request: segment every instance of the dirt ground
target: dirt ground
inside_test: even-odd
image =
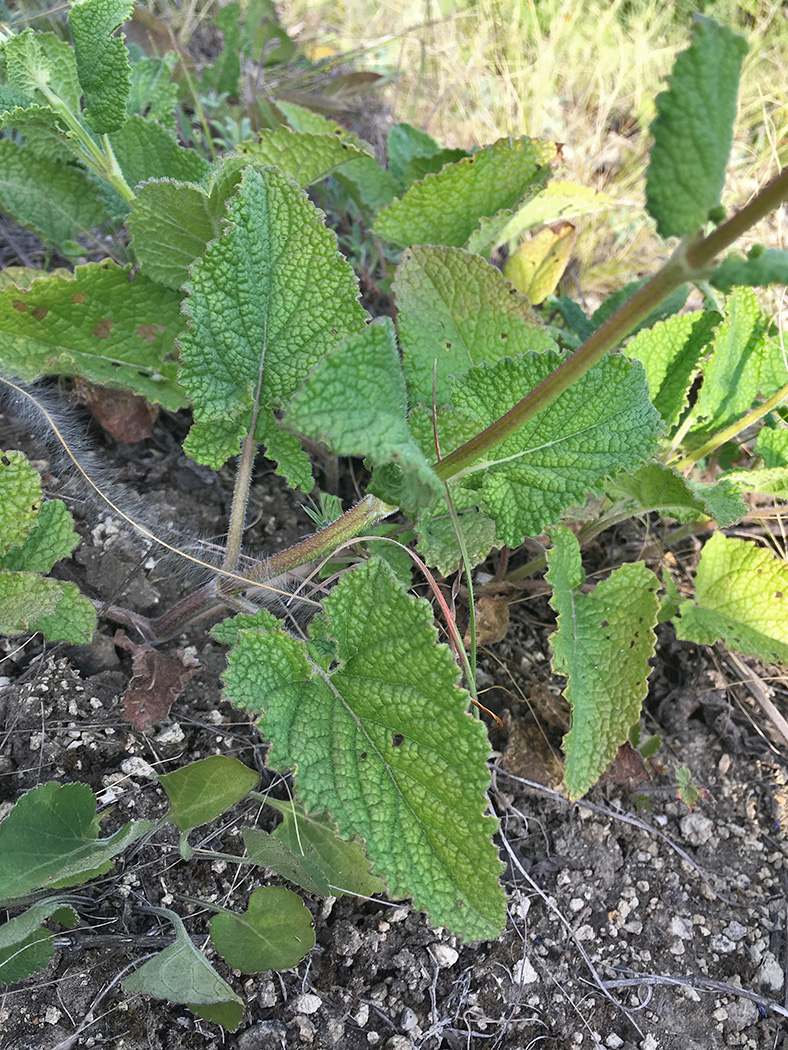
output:
[[[770,739],[768,727],[725,655],[676,642],[669,627],[663,627],[646,710],[646,727],[665,736],[648,780],[640,784],[630,768],[598,786],[581,804],[570,805],[546,784],[555,783],[563,709],[549,666],[550,611],[543,597],[514,603],[509,634],[481,660],[480,683],[486,703],[504,719],[504,730],[493,731],[493,807],[502,820],[500,840],[509,896],[508,930],[497,942],[462,945],[402,902],[310,899],[318,944],[296,969],[248,977],[234,973],[206,946],[213,963],[247,1002],[241,1029],[230,1034],[175,1005],[126,995],[119,984],[131,966],[172,941],[171,927],[142,910],[146,904],[175,908],[202,946],[211,914],[184,896],[243,910],[261,872],[223,862],[181,861],[174,832],[164,832],[119,859],[111,873],[82,887],[81,925],[58,937],[56,954],[46,971],[0,993],[0,1049],[60,1050],[105,1046],[124,1050],[316,1048],[412,1050],[609,1048],[613,1050],[713,1050],[718,1047],[787,1048],[788,872],[786,757]],[[0,642],[0,817],[25,790],[46,781],[84,780],[114,812],[104,827],[120,818],[161,816],[166,803],[152,776],[214,753],[232,755],[260,770],[263,788],[284,799],[288,786],[264,767],[265,750],[255,728],[220,698],[225,653],[202,624],[164,649],[187,649],[201,664],[165,720],[141,734],[122,720],[120,699],[131,674],[130,655],[111,643],[117,625],[103,619],[91,647],[43,646],[39,638]],[[21,448],[38,461],[48,491],[67,499],[78,521],[83,543],[56,571],[96,598],[156,616],[188,589],[170,561],[131,537],[113,517],[71,499],[71,486],[25,428],[0,417],[0,446]],[[117,480],[141,495],[163,525],[206,537],[220,538],[233,488],[231,475],[203,473],[179,452],[186,420],[168,415],[157,422],[151,440],[127,447],[94,432]],[[312,530],[303,508],[264,462],[253,485],[251,546],[277,550]],[[191,844],[241,854],[240,825],[275,826],[273,809],[247,801],[191,837]],[[675,768],[686,765],[702,797],[692,812],[676,796]],[[621,532],[596,551],[601,564],[639,537]],[[775,701],[785,707],[786,681],[775,680]]]

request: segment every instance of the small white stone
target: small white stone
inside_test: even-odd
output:
[[[615,1033],[611,1033],[606,1040],[604,1044],[612,1050],[618,1050],[624,1043],[623,1039]]]
[[[531,963],[526,958],[522,958],[514,964],[512,973],[515,985],[526,985],[535,983],[540,978]]]
[[[403,1032],[408,1032],[415,1028],[418,1024],[418,1017],[414,1011],[409,1007],[405,1007],[400,1014],[399,1025]]]
[[[653,1035],[648,1033],[640,1045],[640,1050],[657,1050],[659,1044],[657,1040]]]
[[[140,756],[131,756],[122,761],[121,766],[122,772],[128,776],[138,776],[150,779],[154,778],[154,771],[150,764]]]
[[[160,732],[155,739],[157,743],[165,745],[172,744],[179,744],[185,739],[185,735],[179,723],[175,722]]]
[[[594,939],[596,935],[592,927],[588,924],[585,924],[576,931],[576,936],[579,941],[590,941]]]
[[[733,941],[736,942],[743,940],[747,934],[747,927],[735,920],[732,920],[724,930],[724,934]]]
[[[581,898],[575,898],[569,901],[569,910],[574,913],[581,911],[585,905],[585,901]]]
[[[297,997],[295,1004],[295,1008],[297,1012],[306,1015],[310,1015],[316,1013],[320,1008],[322,1004],[322,997],[312,994],[303,994]]]
[[[446,944],[439,943],[433,946],[431,950],[437,965],[442,968],[448,968],[454,966],[459,957],[459,953],[453,948]]]
[[[691,844],[697,846],[705,844],[712,836],[714,826],[712,821],[708,818],[697,812],[688,813],[681,821],[680,826],[684,838]]]
[[[780,992],[783,987],[785,979],[785,973],[783,968],[772,953],[767,951],[763,953],[763,958],[757,974],[757,979],[763,988],[775,992]]]
[[[727,954],[736,950],[736,944],[731,939],[724,935],[714,935],[709,942],[713,951],[723,954]]]
[[[48,1024],[53,1025],[57,1023],[62,1015],[62,1012],[54,1006],[51,1006],[46,1009],[44,1016],[44,1021]]]
[[[693,936],[693,925],[691,921],[679,916],[674,916],[671,920],[669,926],[669,931],[673,936],[681,938],[683,940],[690,940]]]
[[[728,753],[722,755],[718,763],[718,771],[722,776],[726,775],[730,768],[732,760]]]

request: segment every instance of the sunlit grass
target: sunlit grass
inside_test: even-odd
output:
[[[623,205],[614,212],[582,220],[576,250],[579,285],[596,297],[640,273],[640,266],[652,268],[657,242],[641,206],[649,141],[646,131],[654,113],[654,97],[663,86],[676,52],[687,46],[693,4],[667,0],[620,0],[578,3],[574,0],[481,0],[471,3],[431,0],[347,0],[343,3],[287,0],[282,4],[283,21],[305,47],[342,51],[380,41],[364,58],[364,66],[394,75],[384,97],[394,117],[424,128],[448,146],[481,145],[507,135],[544,137],[565,143],[563,177],[613,193]],[[742,75],[740,111],[727,195],[728,202],[745,200],[776,171],[788,152],[788,23],[781,3],[745,3],[721,0],[705,10],[746,37],[751,47]],[[783,247],[783,217],[779,215],[757,236]]]

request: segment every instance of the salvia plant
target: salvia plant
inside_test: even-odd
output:
[[[495,938],[505,926],[505,899],[487,799],[489,742],[475,703],[474,570],[495,549],[510,552],[503,587],[546,567],[558,624],[552,637],[553,668],[564,680],[573,721],[564,742],[566,793],[577,799],[595,783],[638,723],[659,621],[671,620],[679,639],[724,644],[767,662],[788,662],[788,566],[769,549],[721,532],[747,515],[749,492],[788,499],[788,427],[779,407],[788,394],[788,371],[780,334],[762,311],[752,287],[788,282],[788,253],[754,246],[747,255],[724,253],[788,196],[788,174],[782,173],[729,218],[721,203],[746,43],[726,27],[699,17],[656,106],[645,202],[667,254],[652,276],[626,285],[589,316],[571,299],[553,294],[572,245],[566,218],[611,205],[603,195],[551,178],[561,151],[552,141],[507,138],[475,151],[448,150],[407,123],[391,128],[386,168],[359,137],[308,109],[273,98],[263,108],[270,124],[217,159],[180,145],[175,136],[176,57],[130,56],[116,27],[132,12],[128,0],[80,0],[69,15],[69,41],[30,29],[4,36],[0,93],[2,208],[67,255],[81,231],[115,223],[120,260],[78,265],[73,273],[12,272],[0,294],[0,362],[10,384],[50,375],[69,376],[134,392],[169,410],[191,407],[193,422],[184,451],[215,471],[237,457],[237,480],[224,561],[199,588],[155,621],[126,614],[150,644],[173,638],[213,607],[231,613],[213,631],[229,648],[223,696],[258,719],[272,769],[292,771],[301,822],[363,845],[368,865],[311,862],[295,837],[284,854],[244,833],[249,857],[313,892],[373,885],[426,911],[431,922],[471,941]],[[0,827],[0,894],[18,903],[37,891],[27,911],[0,928],[0,962],[35,940],[41,953],[7,974],[14,980],[45,962],[52,943],[44,921],[75,922],[74,903],[62,890],[108,869],[114,855],[150,828],[138,821],[100,840],[93,794],[84,786],[47,784],[25,795]],[[0,632],[85,642],[95,627],[94,608],[71,587],[46,575],[77,541],[63,504],[42,500],[38,478],[17,451],[7,451],[1,461]],[[362,458],[370,473],[365,496],[349,510],[323,498],[317,533],[262,563],[239,563],[250,478],[261,449],[291,487],[309,494],[315,483],[305,442],[334,456]],[[582,545],[614,523],[655,512],[707,533],[691,594],[637,560],[617,567],[591,590],[584,583]],[[218,914],[210,925],[216,947],[239,970],[292,965],[313,943],[298,904],[257,889],[244,916]],[[176,915],[176,942],[125,982],[127,988],[159,994],[185,959],[199,970],[193,986],[170,996],[227,1023],[238,1024],[238,998],[197,954]],[[389,269],[396,318],[371,318],[361,304],[357,278],[314,199],[357,222],[356,250]],[[289,605],[258,607],[296,569],[351,552],[354,565],[339,573],[322,603],[300,589],[312,614],[306,635],[288,630]],[[189,808],[209,772],[199,763],[161,779],[182,833],[214,816],[254,787],[248,772],[224,770],[220,809]],[[55,807],[70,813],[70,827],[33,872],[18,837]],[[439,583],[457,574],[469,597],[471,645],[466,650]],[[256,945],[278,921],[287,951],[238,959],[224,950],[240,928]],[[240,69],[227,54],[223,78],[203,88],[236,94]],[[526,539],[548,535],[546,556],[517,561]],[[718,455],[737,438],[755,469]],[[429,584],[435,603],[409,594],[414,573]],[[694,284],[702,307],[685,307]],[[241,33],[236,4],[227,25]]]

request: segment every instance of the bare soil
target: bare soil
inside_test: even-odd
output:
[[[723,655],[676,642],[669,627],[662,629],[645,722],[665,740],[643,784],[629,767],[572,806],[555,790],[562,717],[560,685],[550,673],[547,638],[554,624],[544,597],[513,603],[509,634],[481,662],[480,682],[486,703],[504,719],[504,730],[492,730],[493,806],[502,820],[500,839],[509,896],[509,926],[498,942],[462,945],[402,902],[310,899],[318,944],[295,970],[248,977],[230,971],[205,940],[210,913],[184,898],[195,898],[242,910],[261,875],[228,862],[181,861],[174,834],[164,832],[119,859],[111,873],[86,885],[81,924],[58,938],[56,955],[46,971],[0,994],[0,1049],[43,1050],[107,1046],[121,1050],[326,1048],[408,1050],[609,1048],[613,1050],[714,1050],[719,1047],[788,1048],[786,903],[788,882],[786,757],[770,739],[768,726]],[[111,810],[104,828],[133,817],[161,816],[166,802],[152,776],[214,753],[231,755],[260,770],[263,786],[285,799],[289,786],[265,768],[265,748],[254,726],[220,698],[225,650],[208,636],[209,622],[163,648],[188,648],[201,665],[163,722],[140,734],[122,720],[121,697],[131,675],[130,656],[111,642],[116,626],[103,619],[91,647],[44,646],[39,637],[0,643],[0,817],[25,790],[45,781],[83,780]],[[151,440],[127,447],[96,434],[114,476],[185,534],[221,537],[233,488],[230,474],[205,475],[180,453],[185,420],[167,415],[157,422]],[[94,598],[155,616],[189,589],[171,562],[135,540],[111,516],[70,500],[83,539],[73,558],[56,569]],[[230,1034],[175,1005],[124,994],[120,976],[172,940],[171,928],[142,909],[147,905],[172,907],[248,1005],[240,1030]],[[299,501],[263,462],[254,483],[251,545],[279,549],[312,530]],[[192,844],[242,854],[241,825],[274,826],[273,810],[248,801],[192,836]],[[20,447],[39,462],[48,490],[69,499],[69,488],[28,430],[0,418],[1,447]],[[593,555],[603,569],[644,537],[620,532],[606,537]],[[702,796],[693,811],[676,797],[675,768],[687,765]],[[785,678],[774,682],[776,702],[785,704]]]

